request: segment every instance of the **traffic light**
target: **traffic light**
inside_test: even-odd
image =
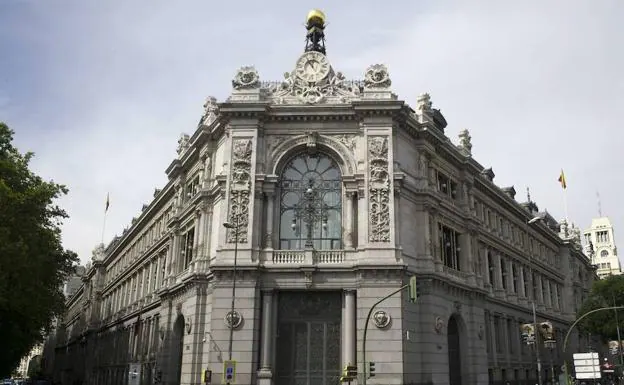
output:
[[[375,363],[373,362],[369,362],[368,378],[374,377],[375,375]]]
[[[414,275],[410,278],[409,283],[409,298],[410,302],[414,302],[413,303],[417,301],[418,295],[417,280],[415,275]]]
[[[206,369],[202,371],[202,378],[201,380],[202,384],[211,384],[212,380],[212,372],[210,369]]]
[[[349,382],[355,380],[357,377],[357,366],[348,364],[344,368],[342,377],[340,378],[340,382]]]

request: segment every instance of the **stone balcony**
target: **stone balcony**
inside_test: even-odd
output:
[[[343,250],[319,250],[310,249],[306,250],[274,250],[264,255],[263,265],[266,267],[268,266],[297,265],[311,266],[318,265],[331,265],[344,264],[350,262],[348,256],[347,251]]]

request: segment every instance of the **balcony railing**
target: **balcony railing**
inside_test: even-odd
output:
[[[345,250],[274,250],[268,257],[265,264],[280,265],[317,265],[342,264],[347,261]]]

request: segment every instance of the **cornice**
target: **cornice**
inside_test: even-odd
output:
[[[137,269],[141,265],[147,260],[153,258],[161,249],[165,248],[167,243],[169,240],[170,233],[170,229],[169,231],[165,232],[162,237],[151,246],[143,252],[139,258],[136,258],[134,262],[119,275],[109,282],[104,287],[101,291],[103,296],[110,290],[114,288],[119,284],[124,282],[128,276],[133,274]]]
[[[243,103],[237,102],[227,102],[219,103],[219,114],[223,122],[226,122],[233,118],[257,118],[265,116],[270,107],[270,103],[262,101],[263,102],[247,102]]]
[[[127,232],[120,237],[112,250],[106,252],[106,256],[103,262],[107,265],[112,262],[121,250],[128,245],[128,242],[136,237],[138,231],[142,230],[147,222],[152,219],[158,212],[160,210],[170,202],[174,192],[174,183],[171,179],[152,201],[136,220],[135,224],[130,227]]]

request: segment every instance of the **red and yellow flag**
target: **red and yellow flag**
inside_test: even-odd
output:
[[[565,175],[563,170],[562,168],[560,175],[558,179],[558,181],[561,185],[562,188],[565,189],[567,188],[567,185]]]

